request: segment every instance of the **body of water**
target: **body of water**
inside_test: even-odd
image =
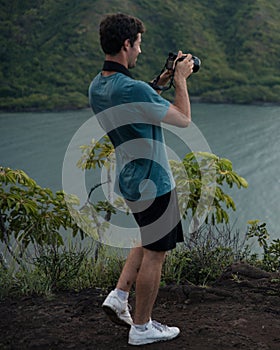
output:
[[[278,226],[280,211],[279,175],[280,165],[280,140],[279,136],[280,126],[280,106],[259,106],[196,104],[192,104],[192,114],[193,122],[203,136],[212,152],[221,157],[227,158],[232,161],[234,170],[248,181],[249,189],[234,189],[229,191],[237,206],[236,212],[231,213],[232,222],[235,222],[235,227],[245,230],[248,220],[258,219],[262,222],[266,222],[272,238],[278,238],[280,234]],[[62,188],[62,167],[66,150],[74,134],[92,115],[91,109],[79,111],[42,113],[0,113],[0,165],[23,170],[43,187],[49,187],[53,190],[58,190]],[[179,130],[184,139],[191,137],[192,128]],[[226,187],[224,192],[229,192]],[[92,132],[94,138],[94,126]],[[91,134],[91,129],[87,134]]]

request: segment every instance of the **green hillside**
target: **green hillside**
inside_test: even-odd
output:
[[[98,28],[100,20],[104,14],[117,11],[139,16],[144,22],[148,31],[143,35],[142,53],[132,74],[137,78],[149,81],[161,70],[169,51],[181,49],[185,52],[191,52],[202,59],[201,71],[189,78],[189,88],[192,99],[198,98],[202,101],[240,103],[264,102],[280,103],[280,67],[279,63],[280,41],[280,0],[251,0],[245,1],[233,0],[135,0],[110,1],[98,0],[1,0],[0,7],[1,28],[0,35],[1,66],[0,73],[0,110],[42,110],[82,108],[88,106],[87,91],[90,81],[102,66],[103,54],[99,47]],[[172,91],[164,96],[172,98]]]

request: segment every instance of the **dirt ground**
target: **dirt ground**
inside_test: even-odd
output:
[[[225,350],[238,349],[255,350],[280,349],[280,274],[270,274],[251,267],[245,264],[237,264],[230,267],[212,287],[205,288],[188,285],[180,286],[167,286],[160,289],[154,310],[153,319],[171,325],[178,326],[181,330],[180,336],[172,341],[157,343],[138,348],[152,349]],[[78,293],[72,292],[59,293],[48,299],[41,297],[27,297],[19,299],[8,299],[0,301],[0,349],[30,349],[34,350],[57,349],[77,349],[81,350],[94,349],[123,349],[136,348],[127,344],[128,329],[112,324],[101,309],[101,305],[106,295],[97,289],[89,289]],[[134,299],[132,295],[130,302],[134,306]]]

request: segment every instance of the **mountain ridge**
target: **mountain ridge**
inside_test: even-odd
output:
[[[279,0],[272,0],[268,3],[263,0],[240,1],[204,0],[184,1],[180,0],[152,1],[145,0],[129,1],[72,0],[70,3],[65,0],[27,0],[23,2],[19,0],[2,0],[0,5],[1,13],[0,49],[1,55],[0,110],[53,110],[81,108],[88,107],[87,94],[88,85],[101,68],[104,57],[99,45],[98,28],[100,20],[105,13],[122,12],[137,16],[144,22],[147,30],[143,36],[142,53],[133,72],[135,78],[149,81],[159,73],[164,64],[169,51],[176,51],[180,49],[198,56],[202,62],[201,70],[190,77],[188,82],[191,98],[203,102],[226,103],[280,103],[279,53],[280,49],[280,24],[277,18],[280,8]],[[171,90],[163,95],[171,100],[175,91]]]

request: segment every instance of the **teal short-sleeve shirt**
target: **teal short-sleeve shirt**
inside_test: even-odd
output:
[[[133,201],[138,200],[146,200],[161,196],[172,190],[175,186],[171,170],[169,165],[161,122],[170,106],[170,102],[163,98],[158,94],[145,82],[132,79],[132,78],[121,73],[115,73],[105,78],[100,72],[90,84],[89,91],[89,101],[100,125],[108,135],[115,148],[116,156],[116,171],[115,192],[122,195],[126,199]]]

